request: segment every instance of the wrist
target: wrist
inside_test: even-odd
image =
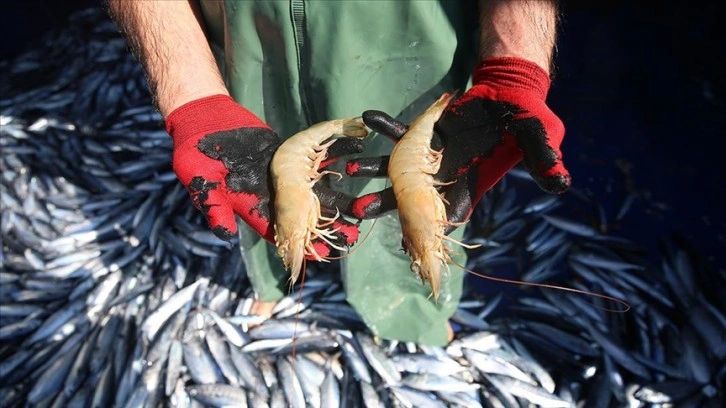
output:
[[[537,95],[541,100],[545,100],[551,84],[551,81],[547,72],[534,62],[525,59],[512,57],[492,57],[482,59],[477,65],[474,71],[473,78],[474,85],[486,84],[500,90],[503,89],[518,89],[530,91]]]
[[[527,61],[533,63],[549,77],[551,72],[552,60],[550,55],[539,54],[535,53],[521,52],[513,50],[509,50],[505,47],[497,48],[496,47],[487,54],[482,54],[481,59],[507,59]]]
[[[159,88],[156,98],[156,102],[163,117],[168,118],[171,113],[186,104],[209,97],[216,96],[229,96],[228,90],[224,87],[212,86],[206,86],[195,89],[186,89],[173,92],[164,91],[162,87]]]
[[[253,113],[235,102],[229,95],[219,94],[194,100],[181,105],[168,115],[165,122],[166,129],[174,141],[174,145],[179,145],[188,139],[196,135],[204,135],[220,131],[249,127],[270,128]]]
[[[498,58],[506,57],[523,59],[533,62],[549,74],[550,72],[557,34],[557,25],[558,13],[557,0],[480,0],[480,55],[482,59],[491,57]]]

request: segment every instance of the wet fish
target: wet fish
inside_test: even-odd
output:
[[[501,392],[505,392],[526,400],[538,406],[555,408],[559,407],[564,408],[569,407],[570,403],[533,385],[510,377],[503,377],[495,374],[487,376],[488,380],[492,382],[499,388]]]
[[[345,301],[345,292],[335,265],[312,265],[303,289],[297,288],[278,303],[271,318],[250,315],[253,294],[237,242],[217,241],[170,167],[171,144],[145,85],[142,69],[103,10],[88,10],[72,16],[66,29],[55,33],[11,61],[1,62],[0,139],[0,192],[2,240],[0,286],[0,404],[10,406],[290,406],[288,399],[311,406],[522,406],[597,406],[601,404],[712,406],[721,394],[726,323],[719,291],[725,280],[678,237],[663,240],[660,253],[653,254],[614,231],[612,221],[622,224],[638,217],[636,194],[626,195],[610,215],[606,204],[584,190],[556,196],[541,193],[519,165],[492,188],[473,211],[465,241],[484,245],[469,252],[469,264],[476,268],[517,271],[530,280],[562,279],[566,285],[619,297],[631,303],[634,310],[625,315],[603,311],[607,303],[575,295],[533,290],[485,302],[467,292],[455,317],[457,338],[444,348],[372,338],[360,316]],[[577,219],[583,204],[591,211],[591,219]],[[293,335],[297,349],[292,361]]]
[[[200,384],[207,384],[224,383],[224,378],[223,374],[210,353],[206,348],[199,338],[195,337],[183,343],[183,354],[185,366],[187,367],[191,376],[195,383]]]
[[[479,389],[480,385],[475,383],[466,381],[450,376],[441,376],[427,373],[425,374],[411,374],[406,376],[403,380],[402,384],[408,387],[422,391],[447,392],[462,392],[473,391]]]
[[[363,334],[358,334],[356,337],[360,344],[362,351],[371,367],[373,367],[376,372],[384,382],[388,386],[398,385],[401,381],[401,375],[394,363],[374,342],[371,338]]]
[[[299,379],[295,373],[290,361],[286,358],[277,359],[277,365],[279,380],[287,400],[291,407],[296,408],[304,408],[306,404],[305,401],[305,397]]]
[[[332,370],[327,370],[323,381],[321,384],[321,402],[320,406],[323,408],[335,408],[340,406],[340,388],[339,383]]]
[[[241,388],[224,384],[209,384],[207,385],[195,385],[187,387],[187,391],[191,397],[207,405],[215,407],[226,407],[231,406],[243,408],[247,406],[247,397],[245,391]]]
[[[420,374],[427,374],[450,375],[458,373],[467,370],[460,363],[450,358],[439,357],[426,354],[416,353],[414,354],[399,354],[392,356],[391,360],[395,364],[398,371]]]
[[[146,335],[147,339],[152,340],[163,324],[167,321],[170,316],[181,308],[187,303],[191,301],[198,288],[206,285],[208,281],[202,278],[190,285],[179,291],[163,305],[158,308],[155,312],[147,317],[143,324],[141,329]]]

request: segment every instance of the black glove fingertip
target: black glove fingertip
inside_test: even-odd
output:
[[[550,193],[559,194],[565,193],[570,187],[571,183],[571,177],[568,175],[555,175],[553,176],[532,176],[543,191]]]
[[[360,219],[367,219],[376,218],[396,208],[396,200],[392,189],[390,187],[378,192],[367,194],[358,198],[352,203],[351,212],[353,217]]]
[[[373,110],[368,110],[362,113],[362,118],[364,122],[369,128],[394,140],[395,141],[399,140],[408,130],[408,125],[398,121],[386,113],[381,111]]]
[[[316,183],[313,187],[313,192],[317,195],[322,209],[329,210],[330,214],[334,213],[336,209],[342,213],[348,215],[351,213],[351,204],[354,200],[354,197],[348,195],[342,192],[336,191]]]
[[[387,176],[388,164],[389,156],[381,156],[383,157],[367,158],[360,158],[348,161],[346,165],[346,173],[352,177],[368,177],[375,178]]]
[[[352,138],[340,138],[328,148],[327,155],[328,159],[336,158],[352,154],[360,153],[364,151],[366,146],[362,139]]]
[[[335,234],[338,238],[340,242],[343,242],[347,246],[351,246],[358,240],[360,233],[358,225],[347,222],[336,222],[335,227],[337,230]]]
[[[234,232],[233,232],[226,228],[220,225],[215,227],[211,229],[215,236],[216,236],[220,239],[228,242],[235,236]]]

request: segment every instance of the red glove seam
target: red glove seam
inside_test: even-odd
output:
[[[247,127],[270,128],[253,113],[235,102],[229,95],[220,95],[206,97],[189,102],[175,109],[166,119],[165,123],[167,132],[171,135],[175,145],[180,145],[190,138],[201,134],[205,135],[210,133]]]
[[[474,69],[473,80],[474,85],[485,84],[496,90],[500,90],[503,88],[513,88],[533,91],[541,100],[545,100],[551,84],[550,76],[540,67],[534,63],[520,58],[512,57],[494,57],[481,60]]]

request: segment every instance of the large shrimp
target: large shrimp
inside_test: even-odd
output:
[[[581,290],[548,284],[527,282],[489,276],[471,270],[453,261],[447,252],[452,251],[444,245],[444,240],[449,241],[467,248],[474,248],[479,245],[466,245],[445,235],[445,228],[451,225],[462,225],[447,220],[444,198],[437,191],[435,187],[451,183],[439,182],[432,177],[438,172],[444,152],[434,150],[430,147],[434,125],[450,102],[454,95],[444,94],[413,122],[394,148],[389,159],[388,172],[396,199],[403,236],[403,245],[412,260],[411,268],[424,282],[429,281],[434,298],[438,298],[441,279],[441,264],[448,268],[451,263],[478,277],[500,282],[527,285],[560,290],[588,295],[620,303],[624,308],[620,310],[601,308],[608,311],[623,312],[629,310],[630,306],[622,300],[609,296]]]
[[[318,261],[326,261],[318,254],[313,245],[313,240],[317,238],[327,243],[332,247],[341,250],[342,248],[332,243],[334,239],[332,225],[338,216],[330,217],[322,217],[319,199],[312,189],[313,185],[325,174],[338,174],[331,171],[319,171],[320,164],[327,156],[327,149],[336,141],[323,142],[335,134],[361,138],[368,136],[368,131],[360,118],[346,118],[318,123],[286,140],[277,150],[272,159],[270,169],[275,196],[274,201],[275,218],[274,227],[278,255],[282,258],[284,267],[291,272],[290,282],[295,282],[299,276],[304,258],[309,256]]]
[[[388,174],[396,199],[403,237],[402,241],[404,249],[411,258],[411,270],[419,276],[424,283],[429,281],[434,298],[438,300],[441,278],[441,264],[448,266],[451,259],[448,253],[449,249],[442,243],[445,239],[461,245],[465,245],[446,236],[444,232],[447,226],[452,224],[447,219],[444,199],[437,190],[437,186],[448,184],[436,181],[433,176],[439,170],[443,152],[434,150],[430,147],[434,126],[453,97],[453,94],[444,94],[422,114],[412,122],[407,131],[395,146],[390,156],[388,167]]]

